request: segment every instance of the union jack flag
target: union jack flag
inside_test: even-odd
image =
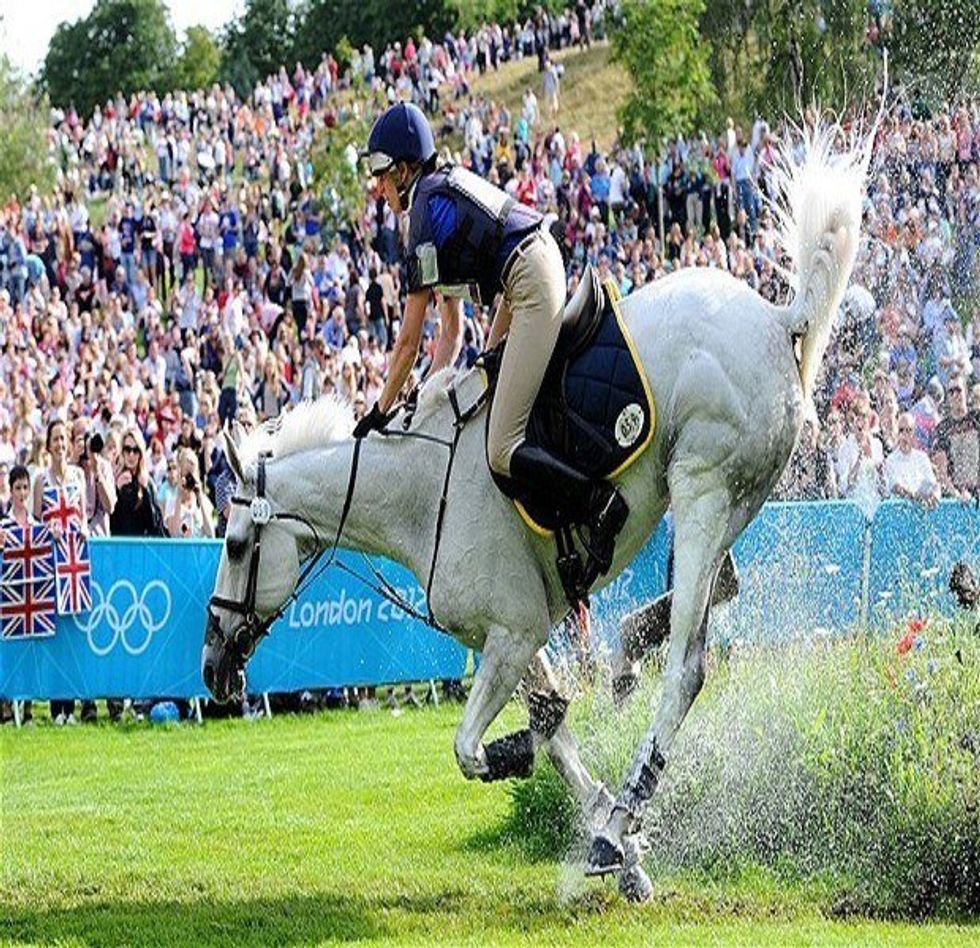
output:
[[[91,582],[91,566],[86,537],[77,530],[72,530],[55,542],[55,573],[57,592],[57,610],[60,615],[76,614],[89,611],[92,607]]]
[[[0,621],[3,639],[51,636],[55,631],[55,607],[54,580],[50,580],[43,582],[31,582],[18,584],[0,584]]]
[[[0,583],[4,586],[50,580],[54,577],[54,560],[52,538],[46,526],[32,525],[26,529],[19,526],[7,526],[4,530],[4,539],[2,551],[2,568],[0,568]]]
[[[72,529],[81,529],[84,525],[83,502],[80,489],[77,484],[71,483],[64,485],[44,485],[42,492],[42,520],[49,526],[56,522],[60,523],[63,533],[67,534]]]

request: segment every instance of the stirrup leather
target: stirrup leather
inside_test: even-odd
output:
[[[575,610],[581,601],[588,609],[589,603],[588,596],[590,584],[585,581],[586,569],[578,552],[575,548],[570,527],[565,525],[556,530],[555,534],[558,551],[556,564],[560,580],[567,600],[571,608]]]

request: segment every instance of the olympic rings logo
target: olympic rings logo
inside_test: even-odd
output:
[[[136,657],[148,648],[154,634],[165,626],[170,616],[172,604],[171,593],[166,584],[159,580],[149,582],[138,597],[134,585],[127,580],[117,580],[105,595],[99,583],[92,581],[93,608],[87,613],[73,616],[76,627],[86,634],[91,651],[99,657],[105,656],[120,642],[127,653]],[[106,644],[99,644],[95,634],[103,622],[110,628],[111,636]],[[142,638],[131,641],[128,634],[138,619],[142,630]]]

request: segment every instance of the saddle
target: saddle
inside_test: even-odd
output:
[[[604,287],[591,267],[587,267],[576,292],[566,306],[559,335],[528,423],[526,439],[529,444],[542,446],[591,478],[597,479],[617,476],[639,457],[651,441],[655,430],[655,406],[649,385],[619,308],[620,294],[611,280]],[[542,535],[556,533],[561,557],[574,552],[570,534],[571,524],[550,495],[534,491],[490,470],[499,490],[512,499],[528,526]],[[490,413],[505,343],[481,357],[487,378]]]

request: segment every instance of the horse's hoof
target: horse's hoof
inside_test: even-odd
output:
[[[649,900],[653,893],[653,884],[645,871],[638,863],[623,870],[619,878],[618,889],[621,896],[628,902],[634,904],[640,904]]]
[[[604,875],[617,872],[623,869],[625,861],[625,855],[622,847],[603,836],[594,836],[590,849],[584,872],[587,877]]]

